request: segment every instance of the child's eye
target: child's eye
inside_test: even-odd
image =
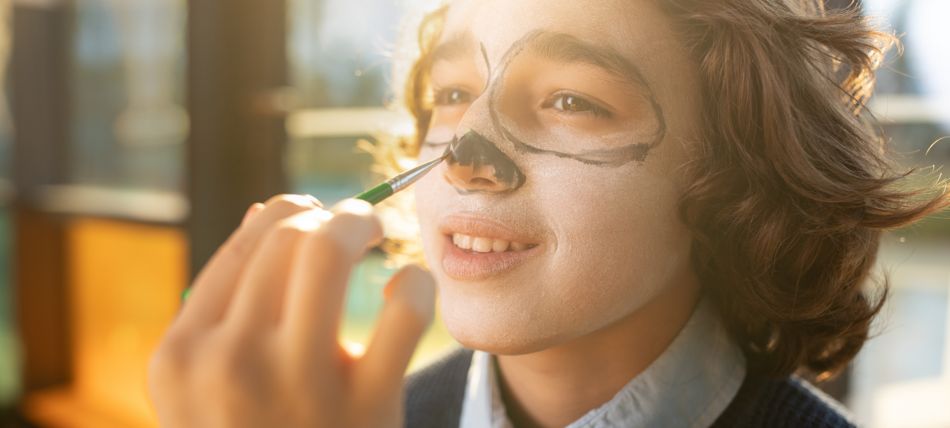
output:
[[[611,117],[611,113],[606,109],[577,95],[567,93],[555,94],[543,107],[553,108],[559,111],[571,114],[589,114],[598,117],[603,117],[607,118]]]
[[[448,106],[464,104],[471,102],[472,97],[470,93],[464,90],[457,88],[447,88],[443,89],[436,89],[434,92],[434,104],[440,106]]]

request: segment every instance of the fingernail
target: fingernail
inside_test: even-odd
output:
[[[316,207],[323,208],[323,205],[321,201],[312,195],[308,194],[306,196],[311,200]]]
[[[241,223],[242,225],[246,223],[256,215],[260,210],[263,204],[257,203],[250,205],[243,218]]]

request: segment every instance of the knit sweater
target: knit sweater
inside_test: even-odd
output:
[[[805,427],[828,428],[851,427],[856,426],[842,406],[802,379],[792,376],[782,379],[775,379],[760,377],[748,374],[736,397],[716,421],[713,427],[771,427],[780,428]],[[405,427],[410,428],[447,428],[458,427],[472,351],[465,349],[459,349],[409,376],[405,384]]]

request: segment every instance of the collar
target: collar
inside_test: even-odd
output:
[[[732,341],[715,307],[708,298],[702,298],[686,324],[666,350],[644,371],[632,379],[610,400],[570,424],[568,428],[586,428],[666,426],[703,427],[711,425],[735,397],[745,377],[746,371],[745,359],[741,351]],[[469,369],[459,428],[513,428],[507,416],[498,386],[494,355],[475,350]]]

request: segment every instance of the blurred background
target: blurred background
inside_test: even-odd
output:
[[[249,204],[279,193],[310,193],[331,204],[372,184],[371,157],[357,148],[357,140],[412,126],[404,114],[384,107],[393,99],[392,83],[402,78],[392,59],[406,38],[424,0],[0,0],[0,217],[0,427],[38,426],[125,427],[155,426],[144,387],[146,359],[177,309],[180,292],[238,222]],[[950,214],[945,213],[914,227],[889,233],[881,250],[879,272],[889,276],[893,293],[872,339],[847,373],[825,387],[871,427],[950,426]],[[932,144],[950,133],[950,56],[945,27],[950,5],[946,0],[864,0],[863,9],[904,36],[905,54],[888,58],[872,107],[906,166],[943,167],[950,163],[950,141]],[[380,252],[373,252],[356,270],[348,298],[344,337],[364,341],[381,304],[380,290],[389,274]],[[440,323],[432,325],[412,364],[417,367],[455,345]]]

